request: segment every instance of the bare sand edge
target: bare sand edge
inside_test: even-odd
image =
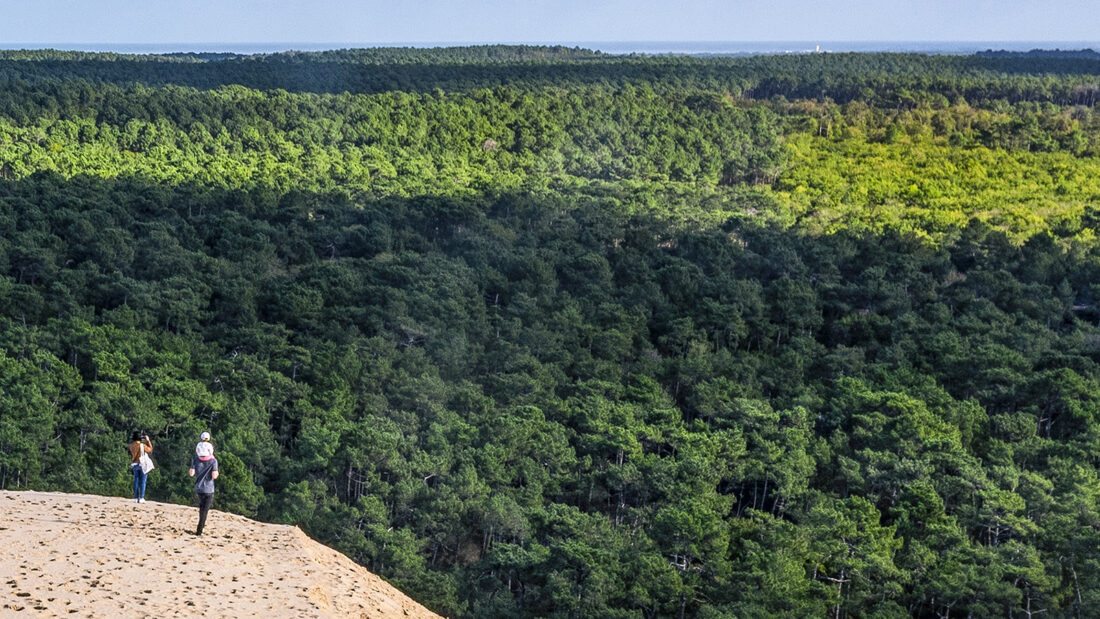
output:
[[[261,523],[238,515],[212,510],[203,537],[191,535],[198,517],[195,507],[83,494],[0,490],[0,617],[112,617],[136,613],[151,616],[191,617],[213,611],[226,618],[263,615],[274,617],[439,617],[341,553],[312,540],[296,526]]]

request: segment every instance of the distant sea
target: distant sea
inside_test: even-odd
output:
[[[968,54],[988,50],[1028,51],[1034,49],[1078,50],[1088,48],[1100,50],[1100,41],[818,41],[718,42],[676,41],[572,41],[542,42],[506,42],[501,44],[557,45],[597,50],[612,54],[750,55],[825,52],[898,52],[940,54]],[[61,50],[134,54],[159,54],[175,52],[223,52],[245,54],[263,54],[290,51],[317,51],[337,49],[381,47],[407,47],[424,48],[497,44],[501,42],[341,42],[319,43],[296,42],[233,43],[11,43],[0,42],[0,49],[57,49]]]

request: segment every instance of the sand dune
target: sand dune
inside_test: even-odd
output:
[[[194,617],[203,615],[229,617],[438,617],[342,554],[308,539],[297,527],[261,523],[212,509],[203,537],[192,536],[198,510],[186,506],[149,502],[139,505],[128,499],[76,494],[0,491],[0,617]]]

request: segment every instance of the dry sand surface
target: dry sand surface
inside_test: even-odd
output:
[[[256,617],[438,617],[342,554],[308,539],[297,527],[261,523],[212,509],[202,537],[191,535],[197,521],[197,508],[154,502],[137,504],[131,499],[76,494],[0,491],[0,617]]]

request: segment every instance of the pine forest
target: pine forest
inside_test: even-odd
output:
[[[447,617],[653,618],[660,617],[1090,617],[1100,607],[1100,59],[1088,54],[812,54],[728,57],[606,54],[569,46],[394,48],[265,54],[136,54],[0,51],[0,487],[128,496],[131,481],[125,444],[132,430],[147,432],[157,446],[149,499],[186,504],[194,497],[186,466],[200,431],[212,432],[222,470],[215,508],[304,529]]]

